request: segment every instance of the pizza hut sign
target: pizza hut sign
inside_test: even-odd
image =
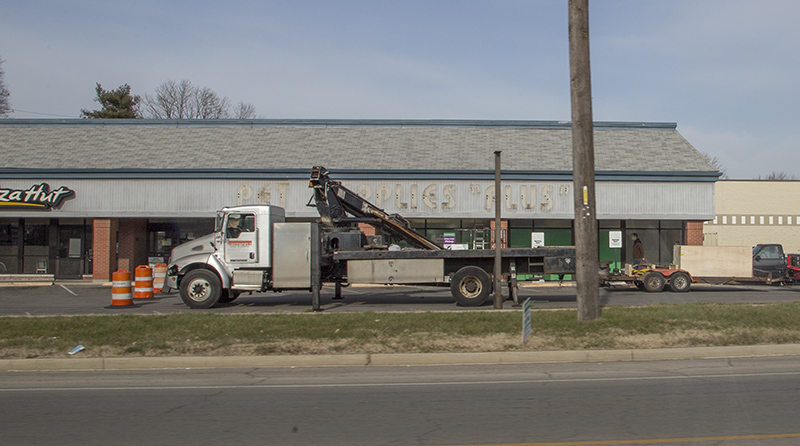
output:
[[[75,197],[74,191],[64,186],[51,190],[49,184],[45,183],[41,183],[25,190],[0,188],[0,210],[12,209],[23,210],[35,210],[48,211],[52,209],[58,209],[65,200]]]

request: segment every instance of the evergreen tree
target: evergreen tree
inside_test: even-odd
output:
[[[96,119],[132,119],[140,117],[139,108],[140,96],[131,96],[131,88],[127,83],[114,90],[104,90],[98,82],[96,88],[97,98],[94,100],[102,105],[102,109],[93,111],[82,109],[81,114],[83,118]]]

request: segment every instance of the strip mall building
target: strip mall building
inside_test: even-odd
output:
[[[458,244],[473,248],[490,247],[494,215],[494,151],[502,151],[502,186],[503,246],[530,247],[533,241],[547,245],[573,245],[573,211],[571,126],[562,122],[524,121],[213,120],[40,120],[0,119],[0,274],[48,273],[59,279],[88,277],[106,282],[113,271],[165,259],[173,246],[212,231],[215,211],[224,206],[259,203],[283,206],[289,220],[314,220],[317,210],[307,206],[312,193],[307,184],[312,166],[326,166],[332,176],[388,212],[404,215],[418,231],[442,244]],[[702,244],[703,222],[715,218],[715,184],[720,173],[677,131],[674,123],[595,123],[595,159],[600,261],[626,261],[632,257],[628,234],[636,231],[644,242],[648,261],[670,263],[672,244]],[[610,234],[624,233],[622,249],[610,248]]]

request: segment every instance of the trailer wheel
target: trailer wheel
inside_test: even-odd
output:
[[[187,306],[196,309],[205,309],[210,308],[217,304],[222,294],[220,278],[214,273],[204,269],[197,269],[187,273],[180,283],[180,294],[182,299]]]
[[[670,276],[669,286],[671,291],[676,292],[685,292],[689,291],[691,285],[691,281],[687,273],[681,272],[676,272]]]
[[[458,270],[453,277],[450,285],[451,293],[458,303],[465,306],[478,306],[484,303],[491,292],[492,284],[489,274],[481,268],[473,266],[467,266]]]
[[[646,291],[651,292],[660,292],[664,289],[666,282],[665,278],[661,273],[654,271],[650,271],[644,275],[642,282]]]

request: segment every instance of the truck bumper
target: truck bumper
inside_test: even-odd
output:
[[[177,283],[177,279],[178,279],[177,275],[167,275],[166,277],[165,275],[165,280],[163,286],[165,288],[177,289],[178,288]]]

